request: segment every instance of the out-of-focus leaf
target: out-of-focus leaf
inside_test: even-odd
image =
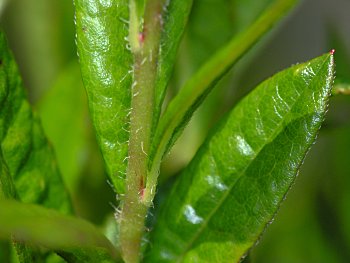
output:
[[[350,95],[350,82],[341,82],[337,81],[334,86],[332,92],[335,95],[341,95],[339,94],[346,95]]]
[[[36,113],[32,111],[31,107],[27,101],[20,76],[15,62],[7,47],[7,44],[3,33],[0,33],[0,135],[2,156],[12,178],[19,198],[22,202],[36,203],[65,212],[69,212],[71,207],[68,195],[59,173],[53,152],[43,132],[40,122]]]
[[[334,84],[333,93],[335,95],[341,94],[346,95],[350,95],[350,57],[349,53],[344,41],[340,36],[337,28],[332,28],[328,30],[328,41],[330,46],[336,51],[335,55],[337,59],[337,77]]]
[[[43,98],[38,103],[38,109],[42,122],[43,127],[47,135],[55,150],[57,156],[57,160],[65,182],[72,194],[76,188],[78,181],[87,157],[87,137],[88,124],[86,95],[82,84],[79,66],[76,62],[72,62],[61,74],[54,85]]]
[[[11,262],[11,253],[10,246],[9,242],[0,240],[0,262]]]
[[[151,164],[156,167],[164,155],[172,146],[192,116],[194,112],[200,105],[217,82],[246,51],[276,23],[288,11],[294,6],[296,0],[277,0],[274,4],[267,9],[255,22],[249,29],[231,40],[225,47],[220,50],[204,65],[198,71],[185,85],[171,102],[167,108],[158,125],[156,131],[152,145],[150,157]]]
[[[266,226],[272,219],[285,195],[294,181],[305,155],[314,141],[326,112],[334,76],[334,67],[333,54],[329,53],[304,64],[298,65],[284,71],[265,81],[238,104],[217,128],[210,138],[205,142],[189,165],[180,177],[167,200],[156,223],[151,242],[155,241],[150,248],[147,258],[148,262],[191,262],[195,261],[216,262],[238,262],[259,237]]]
[[[9,40],[10,45],[16,56],[18,62],[22,71],[22,75],[26,82],[26,86],[30,91],[29,95],[31,100],[36,101],[50,86],[64,66],[72,58],[76,56],[76,51],[74,47],[74,17],[73,6],[70,0],[54,0],[50,1],[42,0],[28,0],[26,1],[6,1],[9,3],[2,17],[2,25]]]
[[[30,242],[59,252],[69,258],[83,260],[78,262],[115,262],[112,260],[119,260],[119,254],[113,246],[103,234],[87,221],[80,219],[64,215],[52,210],[47,209],[36,205],[28,204],[24,204],[14,201],[4,200],[0,202],[0,237],[5,238],[12,236],[17,240]],[[75,262],[73,259],[68,262]]]
[[[251,25],[254,21],[274,0],[261,0],[263,1],[248,0],[244,1],[240,0],[194,0],[193,7],[188,25],[188,28],[185,37],[186,44],[184,48],[187,56],[186,62],[190,64],[190,71],[192,72],[202,64],[210,57],[212,53],[216,51],[230,40],[234,34],[236,35],[242,32]]]
[[[129,118],[131,94],[131,85],[132,77],[131,73],[133,61],[131,53],[127,48],[128,43],[125,39],[128,35],[128,0],[114,1],[82,0],[75,0],[76,16],[77,45],[84,85],[86,89],[88,97],[91,116],[96,131],[97,137],[106,165],[108,173],[118,193],[122,193],[125,191],[124,181],[127,162],[129,131]]]

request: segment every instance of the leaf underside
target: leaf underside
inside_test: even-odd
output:
[[[273,217],[295,178],[306,154],[313,142],[324,118],[333,81],[334,71],[333,54],[326,54],[307,63],[297,65],[279,73],[262,83],[233,109],[211,134],[175,184],[160,213],[154,230],[151,234],[151,245],[146,255],[146,262],[238,262],[254,244]]]

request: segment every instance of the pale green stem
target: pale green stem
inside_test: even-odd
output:
[[[130,18],[129,19],[129,34],[128,39],[130,44],[131,50],[133,54],[139,52],[141,44],[140,45],[139,38],[139,33],[140,23],[138,15],[136,1],[134,0],[130,0],[129,5]]]
[[[132,85],[132,94],[130,124],[129,155],[126,179],[126,192],[122,204],[122,208],[120,226],[120,241],[123,258],[126,263],[136,263],[140,261],[140,250],[142,237],[144,233],[144,223],[148,207],[143,201],[145,184],[146,183],[148,163],[148,157],[150,146],[151,127],[154,108],[154,97],[155,81],[157,69],[157,58],[159,50],[159,42],[162,23],[161,18],[163,7],[163,0],[149,0],[145,8],[144,28],[143,32],[135,32],[135,28],[140,28],[139,25],[133,25],[137,19],[130,18],[130,30],[129,39],[138,43],[130,43],[134,57],[134,81]],[[130,3],[130,9],[137,9],[133,0]],[[135,10],[130,10],[130,15],[136,15]]]

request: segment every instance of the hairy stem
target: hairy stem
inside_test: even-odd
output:
[[[130,122],[129,156],[126,179],[126,192],[123,200],[120,227],[120,242],[124,260],[128,263],[135,263],[140,261],[140,252],[141,242],[144,231],[144,221],[147,213],[148,205],[143,202],[145,184],[147,176],[148,152],[149,154],[150,144],[152,117],[154,109],[154,86],[157,68],[157,58],[159,50],[159,42],[162,24],[162,20],[163,0],[149,0],[145,8],[145,12],[143,32],[135,31],[140,26],[132,24],[138,21],[138,19],[130,17],[130,26],[129,38],[134,58],[134,81],[132,87],[132,96]],[[134,0],[130,0],[130,16],[136,15],[134,8],[136,8]]]

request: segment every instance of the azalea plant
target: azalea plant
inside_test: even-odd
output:
[[[248,2],[232,1],[231,6],[237,8],[235,32],[225,32],[231,37],[211,54],[201,54],[201,41],[189,41],[193,36],[183,38],[186,28],[190,33],[196,23],[188,18],[195,13],[193,1],[159,0],[74,0],[76,43],[82,80],[87,96],[87,106],[80,91],[80,73],[75,63],[71,64],[53,89],[36,107],[40,114],[28,102],[15,58],[10,50],[4,32],[0,36],[0,171],[0,262],[240,262],[257,242],[265,229],[272,221],[287,193],[294,182],[306,155],[313,144],[324,120],[332,93],[348,93],[348,86],[343,83],[333,87],[335,76],[334,50],[326,51],[323,55],[281,71],[262,82],[224,114],[209,132],[194,156],[175,177],[161,171],[161,165],[202,103],[209,101],[218,108],[220,103],[209,96],[238,61],[265,35],[295,7],[296,0],[265,0],[255,9],[251,9]],[[78,132],[87,107],[104,165],[100,170],[94,159],[100,153],[97,149],[85,159],[90,164],[80,180],[90,180],[88,173],[106,171],[105,179],[114,193],[111,203],[112,212],[102,227],[78,216],[77,208],[78,163],[74,160],[84,136]],[[177,65],[185,57],[181,40],[196,50],[191,69]],[[100,206],[104,206],[102,196],[89,196]],[[45,134],[41,124],[57,143],[52,144]],[[60,118],[51,115],[53,108],[59,109]],[[175,151],[186,155],[186,146]],[[181,83],[181,88],[176,91],[176,83]],[[171,155],[167,162],[172,163]]]

